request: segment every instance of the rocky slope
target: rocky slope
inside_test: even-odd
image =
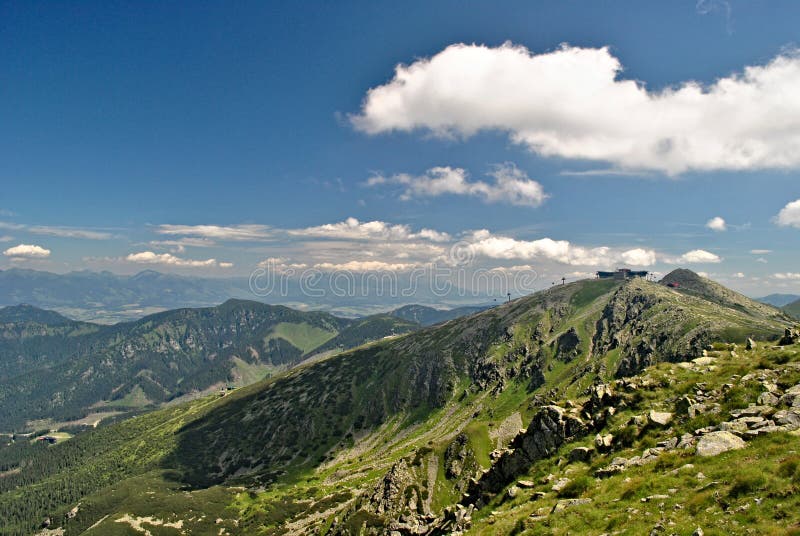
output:
[[[640,280],[625,282],[593,280],[558,286],[478,314],[350,351],[288,372],[216,400],[202,400],[96,430],[47,449],[49,464],[14,463],[30,455],[24,448],[0,466],[9,475],[0,480],[0,515],[14,515],[16,528],[46,515],[69,534],[108,534],[132,523],[177,524],[195,534],[446,534],[468,531],[483,535],[530,531],[583,533],[616,532],[623,525],[616,499],[646,511],[668,499],[646,499],[637,487],[627,496],[610,498],[628,466],[633,476],[662,467],[658,460],[677,451],[689,463],[706,435],[728,431],[761,448],[761,436],[747,433],[764,427],[769,441],[784,441],[794,424],[795,346],[773,351],[771,346],[791,323],[775,309],[736,307],[747,298],[732,294],[721,300],[715,287],[681,290]],[[16,514],[12,504],[27,504],[43,490],[70,489],[29,514]],[[760,383],[742,379],[758,367],[775,380],[774,398],[761,400]],[[599,504],[610,518],[597,521],[593,510],[579,518],[595,520],[578,527],[561,511],[585,511]],[[771,402],[774,410],[751,416],[769,421],[736,421],[751,403]],[[669,518],[662,516],[644,519],[648,531]],[[674,492],[670,505],[693,497]],[[694,518],[712,519],[713,513],[691,511]],[[81,507],[68,520],[63,516],[79,502]],[[689,519],[686,512],[672,516],[683,524]],[[670,471],[677,461],[662,462]]]

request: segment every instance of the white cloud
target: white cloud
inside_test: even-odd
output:
[[[766,259],[762,257],[760,257],[756,259],[756,263],[757,262],[764,264],[767,264],[769,261]]]
[[[381,261],[371,261],[350,261],[343,263],[318,263],[314,265],[314,268],[324,271],[341,271],[364,272],[393,271],[404,271],[411,270],[416,265],[407,263],[389,263]]]
[[[429,229],[423,229],[417,233],[413,232],[408,225],[392,224],[381,221],[360,222],[357,218],[351,217],[342,222],[286,231],[291,235],[303,237],[337,239],[362,240],[395,240],[400,241],[418,239],[423,239],[435,242],[443,242],[451,239],[449,234]]]
[[[788,203],[779,213],[775,218],[775,222],[780,226],[790,226],[800,228],[800,198],[798,200]]]
[[[31,226],[26,229],[29,233],[67,238],[72,238],[94,240],[106,240],[112,238],[112,234],[107,232],[68,227],[46,226]]]
[[[305,263],[299,263],[293,262],[289,259],[281,257],[272,257],[262,260],[256,265],[261,268],[265,268],[273,271],[277,273],[288,273],[306,269],[309,266]]]
[[[2,235],[4,236],[0,236],[0,242],[9,242],[14,240],[15,239],[11,236],[7,235]]]
[[[637,248],[632,250],[624,251],[621,255],[622,261],[626,264],[634,266],[650,266],[656,263],[656,255],[654,251],[641,248]]]
[[[744,273],[742,272],[737,272],[731,275],[735,278],[741,279],[746,277]]]
[[[51,251],[49,250],[37,245],[21,244],[8,248],[3,253],[6,257],[33,259],[38,259],[50,257]]]
[[[685,253],[673,261],[674,264],[689,264],[712,263],[719,263],[722,259],[716,254],[700,249],[696,249]]]
[[[648,90],[642,82],[622,78],[623,67],[607,48],[580,48],[565,45],[552,52],[535,54],[523,47],[507,43],[499,47],[453,44],[430,58],[397,66],[392,80],[367,92],[359,114],[349,117],[356,128],[369,134],[424,129],[436,135],[468,137],[482,130],[507,131],[512,141],[544,156],[608,162],[620,169],[653,170],[675,175],[686,171],[723,170],[793,169],[800,167],[800,96],[796,90],[800,82],[800,54],[794,50],[782,53],[765,65],[748,66],[707,86],[691,80],[659,91]]]
[[[95,240],[104,240],[113,238],[113,234],[103,231],[99,231],[72,227],[52,226],[32,226],[24,224],[11,223],[7,222],[0,222],[0,228],[13,230],[24,231],[34,234],[60,237],[65,238],[73,238]]]
[[[754,249],[750,250],[750,253],[754,255],[764,255],[772,253],[772,250],[766,249]]]
[[[229,226],[207,225],[174,225],[164,224],[158,226],[157,233],[167,235],[198,237],[210,239],[238,241],[259,241],[271,238],[272,234],[269,228],[264,225],[252,224],[248,224]]]
[[[623,251],[614,250],[607,246],[593,247],[587,247],[577,246],[565,240],[554,240],[550,238],[543,238],[531,241],[518,240],[513,238],[501,236],[493,236],[486,229],[472,232],[473,241],[470,245],[473,254],[494,259],[521,260],[540,259],[549,260],[564,264],[590,266],[605,266],[621,262],[627,264],[635,266],[650,266],[656,262],[656,254],[652,251],[639,248]]]
[[[168,253],[157,254],[151,251],[144,251],[130,254],[125,257],[125,261],[141,264],[154,264],[185,267],[217,267],[228,268],[234,265],[228,262],[219,262],[215,259],[195,260],[180,258]]]
[[[783,273],[777,273],[773,274],[773,278],[780,280],[800,280],[800,273],[785,272]]]
[[[726,221],[721,217],[718,216],[711,219],[706,223],[706,227],[711,230],[719,232],[726,231],[727,227]]]
[[[482,181],[469,181],[467,172],[462,168],[442,167],[434,167],[426,171],[424,175],[397,174],[390,176],[374,175],[365,182],[369,186],[388,184],[397,184],[405,187],[400,199],[407,200],[414,198],[433,197],[448,194],[472,196],[482,198],[485,202],[492,203],[505,202],[513,205],[537,207],[541,205],[547,197],[541,184],[529,178],[526,173],[518,168],[512,163],[497,165],[489,175],[494,179],[492,184]]]

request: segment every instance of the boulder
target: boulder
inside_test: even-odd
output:
[[[779,397],[772,393],[767,391],[760,394],[757,401],[759,405],[774,406],[778,405],[780,401]]]
[[[745,448],[746,444],[743,440],[730,432],[726,431],[716,431],[703,435],[698,441],[696,451],[698,456],[708,457],[715,456],[727,451]]]
[[[587,447],[576,447],[570,452],[569,457],[569,462],[589,462],[595,450]]]
[[[613,444],[613,435],[609,434],[603,435],[597,434],[595,438],[595,446],[596,450],[600,452],[604,452],[610,450]]]
[[[754,349],[756,345],[755,341],[751,338],[747,338],[745,349],[749,351],[753,350]]]
[[[790,328],[786,328],[785,331],[784,336],[778,341],[778,345],[781,346],[794,345],[800,338],[800,334],[797,330]]]
[[[660,426],[665,426],[669,424],[672,420],[673,414],[669,412],[659,412],[651,410],[648,415],[649,421]]]

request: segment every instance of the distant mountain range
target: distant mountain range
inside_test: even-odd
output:
[[[781,309],[794,318],[800,319],[800,295],[790,294],[772,294],[758,299],[760,302],[772,305]]]
[[[219,304],[228,299],[246,299],[306,310],[324,310],[340,316],[355,317],[389,311],[412,301],[440,306],[456,306],[491,301],[490,297],[482,294],[476,295],[453,292],[452,296],[440,296],[427,289],[425,285],[419,285],[413,296],[401,297],[397,290],[408,283],[401,280],[392,281],[393,289],[377,288],[378,278],[364,277],[363,288],[359,286],[347,295],[329,290],[337,287],[329,274],[321,274],[314,287],[324,292],[309,292],[296,280],[289,280],[284,288],[256,294],[251,290],[249,278],[206,278],[182,276],[147,270],[132,276],[123,276],[107,272],[79,271],[61,274],[25,269],[13,268],[0,271],[0,306],[24,303],[45,309],[54,310],[74,319],[106,323],[137,319],[152,313],[184,307],[206,307]]]
[[[128,411],[155,405],[219,385],[245,385],[292,366],[317,353],[337,351],[358,346],[366,342],[418,329],[420,324],[389,315],[375,315],[355,320],[337,317],[325,312],[306,312],[244,300],[229,300],[217,307],[173,310],[110,326],[71,320],[57,313],[28,305],[12,306],[0,309],[0,430],[20,429],[27,422],[45,419],[64,421],[80,419],[93,412]]]
[[[770,295],[755,299],[758,300],[757,301],[778,307],[780,308],[785,306],[800,299],[800,295],[790,294],[770,294]]]

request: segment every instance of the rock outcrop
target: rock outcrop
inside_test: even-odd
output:
[[[471,483],[466,500],[467,504],[480,504],[493,494],[497,493],[527,470],[533,462],[550,456],[563,444],[585,435],[588,431],[587,425],[578,418],[568,414],[564,409],[556,406],[545,406],[534,416],[525,432],[517,436],[488,472],[479,479]]]

